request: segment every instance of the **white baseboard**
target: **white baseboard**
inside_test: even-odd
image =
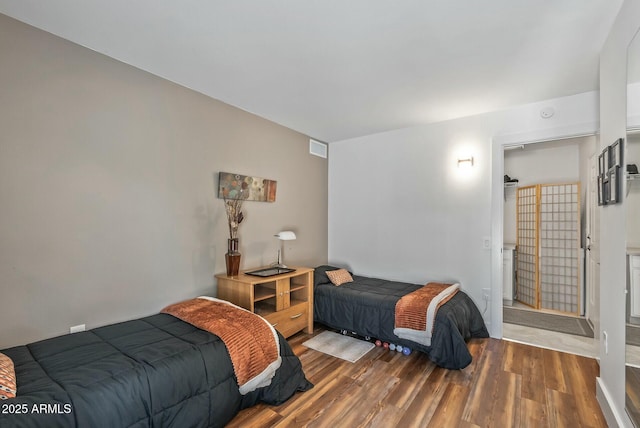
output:
[[[622,415],[614,408],[609,404],[612,402],[611,397],[606,387],[602,382],[601,377],[596,377],[596,397],[600,405],[601,409],[609,427],[613,428],[617,427],[619,428],[634,427],[630,419],[624,411]]]

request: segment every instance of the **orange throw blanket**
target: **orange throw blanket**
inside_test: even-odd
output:
[[[172,315],[201,329],[212,333],[220,337],[229,352],[241,394],[246,394],[258,388],[269,385],[276,371],[280,366],[282,361],[279,350],[279,343],[278,336],[274,328],[263,318],[251,312],[225,301],[209,297],[204,296],[186,301],[167,306],[162,312]]]
[[[431,346],[431,339],[434,327],[436,313],[439,307],[448,301],[456,294],[460,287],[458,283],[453,284],[439,283],[428,283],[427,285],[415,291],[404,296],[397,302],[395,310],[395,325],[394,334],[401,338],[411,340],[426,346]]]

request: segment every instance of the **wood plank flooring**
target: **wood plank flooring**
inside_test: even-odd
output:
[[[315,385],[313,389],[296,395],[281,406],[259,405],[243,411],[232,420],[228,427],[507,427],[607,427],[595,395],[595,381],[599,368],[597,360],[497,339],[473,339],[467,344],[473,356],[473,364],[462,370],[448,370],[437,367],[422,353],[415,352],[408,356],[375,348],[354,364],[304,347],[302,342],[325,330],[317,324],[313,335],[300,333],[291,337],[289,342],[301,361],[307,378]]]

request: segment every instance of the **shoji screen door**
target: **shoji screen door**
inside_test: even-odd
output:
[[[537,308],[539,307],[538,280],[538,225],[539,221],[538,216],[538,208],[539,204],[538,191],[538,186],[518,187],[517,196],[517,236],[516,299],[525,304]]]
[[[517,266],[516,299],[536,309],[547,309],[575,314],[579,314],[580,290],[580,274],[579,270],[580,258],[580,216],[579,183],[538,185],[519,188],[517,200],[517,247],[518,253]]]

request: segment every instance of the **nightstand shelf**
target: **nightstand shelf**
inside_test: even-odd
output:
[[[224,299],[253,312],[263,317],[273,325],[284,337],[288,337],[303,329],[308,333],[313,333],[313,268],[297,267],[294,272],[266,277],[259,277],[246,274],[242,272],[236,276],[228,276],[224,274],[219,274],[215,276],[218,282],[218,298]]]
[[[272,298],[276,299],[276,291],[274,286],[273,288],[267,287],[263,286],[265,285],[255,286],[254,297],[254,302],[256,302]]]
[[[254,306],[254,311],[255,313],[264,317],[273,313],[276,312],[276,305],[268,302],[261,301],[263,302],[256,302]]]

